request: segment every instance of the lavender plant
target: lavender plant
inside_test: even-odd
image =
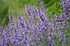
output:
[[[60,45],[64,46],[64,45],[66,34],[64,34],[64,32],[69,26],[70,28],[69,24],[70,22],[67,21],[70,20],[69,14],[70,15],[69,11],[65,10],[65,12],[60,13],[62,14],[57,14],[53,15],[53,16],[50,20],[49,17],[45,17],[47,16],[43,13],[41,8],[39,9],[34,6],[25,5],[25,9],[26,8],[24,12],[24,13],[28,19],[27,20],[23,19],[23,18],[19,13],[18,16],[16,19],[16,23],[14,23],[13,15],[11,14],[9,14],[9,21],[8,26],[3,27],[2,25],[0,28],[0,45],[3,46],[7,46],[8,42],[9,44],[9,46],[17,46],[21,45],[26,46],[55,46],[53,45],[62,46]],[[39,3],[39,0],[36,1]],[[55,41],[59,40],[58,41],[58,42]],[[64,8],[63,6],[62,8]],[[51,23],[50,21],[51,19]]]
[[[60,7],[64,9],[64,11],[67,11],[65,12],[70,13],[70,0],[60,0],[63,2],[59,4],[62,6]]]

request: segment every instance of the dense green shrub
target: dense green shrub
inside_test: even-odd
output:
[[[60,0],[51,0],[53,1],[49,0],[41,0],[44,2],[45,6],[47,9],[48,16],[49,15],[51,15],[50,17],[51,17],[56,13],[60,13],[64,10],[60,7]],[[50,14],[52,13],[52,15]]]
[[[7,4],[2,1],[2,0],[0,0],[0,26],[1,24],[7,24],[8,23],[8,21],[5,21],[8,20],[8,8],[9,8]],[[6,19],[6,20],[5,19]]]

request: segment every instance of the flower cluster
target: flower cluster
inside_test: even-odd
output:
[[[64,11],[67,11],[65,12],[70,13],[70,0],[60,0],[63,2],[59,4],[62,6],[60,7],[64,9]]]
[[[60,43],[64,46],[65,38],[65,34],[62,33],[69,27],[69,24],[70,22],[67,21],[70,20],[69,13],[69,11],[65,10],[67,11],[60,13],[62,14],[57,14],[53,15],[53,16],[50,20],[48,16],[47,18],[46,16],[42,11],[42,9],[38,9],[34,6],[25,5],[25,9],[24,13],[28,19],[27,20],[23,19],[23,18],[19,13],[18,16],[16,19],[16,23],[14,23],[13,15],[11,13],[9,16],[9,21],[8,26],[3,27],[2,25],[0,28],[0,45],[3,46],[7,46],[8,42],[9,44],[9,46],[17,46],[21,45],[26,46],[47,46],[45,45],[50,46],[54,46],[56,44],[55,39],[56,37],[58,39]],[[65,1],[61,3],[63,3],[66,2],[66,4],[63,4],[66,5],[68,3],[66,1]],[[55,31],[57,35],[58,33],[58,35],[57,37],[54,33]],[[44,41],[48,41],[46,43],[46,45],[42,43],[46,42]],[[41,0],[37,0],[38,4],[40,1]],[[61,7],[64,8],[63,6]],[[51,19],[51,23],[50,21]]]
[[[43,1],[39,0],[36,0],[38,4],[40,7],[38,8],[44,9],[45,12],[47,12],[47,9],[46,9],[44,4]]]

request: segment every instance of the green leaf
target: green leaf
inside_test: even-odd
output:
[[[55,34],[57,38],[58,36],[59,35],[55,32],[53,32],[54,36]]]

